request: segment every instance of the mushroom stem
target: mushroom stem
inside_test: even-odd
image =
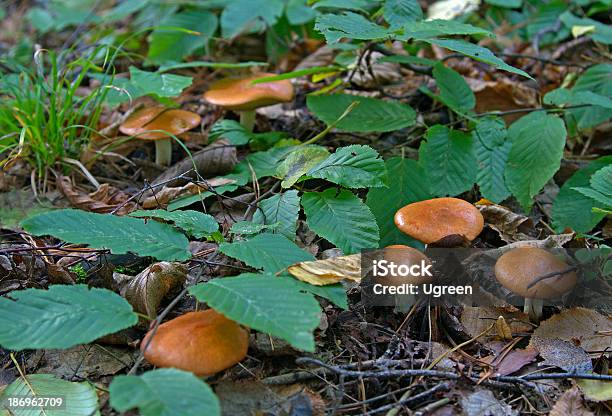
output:
[[[252,132],[255,124],[256,119],[256,115],[255,110],[249,110],[247,111],[241,111],[240,114],[240,124],[246,129],[251,132]]]
[[[171,162],[172,152],[172,138],[166,138],[160,139],[155,141],[156,154],[155,159],[155,163],[162,166],[169,166]]]
[[[543,299],[525,298],[524,313],[528,314],[531,321],[535,323],[539,322],[542,315],[543,303]]]

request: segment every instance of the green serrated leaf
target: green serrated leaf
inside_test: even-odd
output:
[[[236,166],[233,172],[225,176],[225,178],[236,180],[236,185],[244,185],[252,180],[253,173],[257,179],[268,176],[274,176],[278,168],[285,158],[295,150],[296,146],[289,146],[287,147],[274,147],[265,151],[252,153],[239,163]]]
[[[595,160],[585,167],[579,170],[569,179],[562,186],[553,204],[552,213],[553,225],[556,231],[561,232],[567,227],[571,228],[575,231],[585,233],[589,231],[604,217],[603,213],[591,212],[594,206],[594,202],[591,198],[587,197],[576,191],[572,188],[579,187],[588,187],[593,174],[603,167],[612,164],[612,156],[606,156]]]
[[[326,95],[308,96],[307,101],[308,109],[319,118],[329,125],[339,119],[343,112],[354,102],[359,103],[345,118],[336,125],[337,129],[356,132],[380,132],[393,131],[413,125],[416,117],[415,111],[410,107],[395,101],[386,101],[367,97],[363,97],[347,94]]]
[[[313,333],[314,329],[318,326],[320,317],[320,307],[312,295],[302,292],[289,277],[277,277],[272,274],[258,274],[246,273],[235,277],[216,279],[192,287],[189,291],[200,301],[205,302],[210,306],[230,319],[256,330],[264,332],[281,338],[289,342],[293,347],[308,351],[314,351],[315,347]]]
[[[301,290],[326,299],[344,310],[348,310],[348,299],[346,291],[342,284],[338,284],[322,286],[317,286],[289,277],[288,278],[292,282]]]
[[[304,175],[314,166],[329,156],[329,152],[326,148],[319,146],[302,146],[295,151],[289,154],[285,160],[279,165],[276,172],[276,176],[283,179],[280,185],[284,188],[290,188]]]
[[[374,248],[378,247],[379,239],[379,230],[372,212],[359,198],[347,190],[329,189],[323,192],[305,192],[302,198],[302,205],[306,214],[308,227],[320,236],[334,244],[346,254],[356,253],[363,249]]]
[[[565,11],[558,19],[570,30],[576,26],[584,26],[593,28],[594,29],[587,34],[592,38],[593,41],[608,45],[612,44],[612,26],[604,24],[596,20],[584,17],[585,18],[580,18],[574,15],[569,11]]]
[[[419,248],[424,247],[421,243],[400,232],[395,225],[394,216],[397,210],[410,203],[428,199],[433,197],[429,190],[430,186],[428,177],[420,165],[414,160],[395,157],[386,161],[386,166],[391,180],[388,188],[371,189],[368,193],[367,204],[377,221],[380,231],[380,247],[396,244],[404,244]]]
[[[504,175],[506,165],[512,142],[506,141],[507,136],[507,132],[504,121],[500,118],[496,117],[488,117],[479,120],[473,133],[474,139],[476,159],[478,166],[476,181],[483,196],[495,203],[499,203],[511,195],[505,183]]]
[[[166,27],[174,27],[181,28],[192,31],[197,33],[186,33],[185,31],[173,30],[156,30],[151,33],[147,58],[151,63],[164,63],[170,61],[180,61],[198,48],[203,47],[216,31],[217,25],[217,17],[211,12],[199,9],[193,9],[171,15],[161,21],[159,26]]]
[[[472,136],[456,130],[451,130],[444,126],[436,125],[427,130],[427,140],[421,144],[419,151],[419,162],[428,176],[430,185],[430,191],[436,196],[454,196],[470,190],[475,182],[477,170]]]
[[[207,191],[197,194],[186,196],[180,197],[170,202],[167,207],[168,211],[173,211],[182,208],[186,207],[195,203],[202,203],[208,198],[215,195],[222,195],[227,192],[231,192],[237,189],[239,187],[237,185],[229,184],[215,187],[215,192]]]
[[[209,386],[191,373],[176,369],[158,369],[146,372],[138,376],[128,375],[120,375],[115,377],[109,387],[110,403],[113,408],[120,412],[126,412],[137,407],[141,416],[187,416],[198,415],[217,416],[221,414],[219,401]]]
[[[260,201],[258,208],[253,217],[253,222],[268,225],[277,223],[278,225],[272,232],[278,233],[283,235],[291,240],[295,239],[296,233],[297,221],[300,208],[300,198],[296,190],[290,190],[273,196]]]
[[[524,71],[507,64],[501,59],[496,56],[487,48],[458,39],[421,39],[424,41],[448,49],[461,53],[471,58],[488,64],[502,70],[524,76],[528,78],[533,79],[529,74]]]
[[[591,188],[581,187],[574,187],[572,189],[596,201],[596,205],[599,205],[607,208],[612,207],[612,197],[609,196]]]
[[[136,324],[138,319],[131,306],[124,298],[108,290],[96,288],[89,289],[86,285],[51,285],[48,290],[32,289],[11,292],[11,298],[0,298],[0,346],[11,350],[34,349],[68,348],[77,345],[91,342],[102,336],[113,333]]]
[[[128,215],[139,218],[159,218],[168,221],[172,221],[179,228],[183,230],[193,237],[200,238],[206,238],[219,229],[217,221],[210,215],[198,211],[190,210],[185,210],[169,211],[159,209],[155,210],[142,210],[134,211]]]
[[[338,42],[342,39],[346,39],[369,40],[390,38],[394,33],[394,31],[378,25],[359,14],[351,12],[345,12],[341,14],[323,14],[316,19],[315,29],[322,33],[328,43],[333,44]]]
[[[387,177],[386,168],[384,162],[380,156],[375,150],[368,146],[362,145],[353,145],[339,148],[336,152],[309,170],[306,175],[315,178],[320,178],[341,185],[351,188],[369,188],[384,187]]]
[[[612,64],[599,64],[589,68],[580,76],[571,90],[573,98],[578,93],[591,93],[600,95],[604,97],[612,97]],[[612,109],[601,107],[589,107],[585,108],[578,108],[567,111],[577,120],[578,128],[582,129],[586,129],[594,127],[611,118],[612,116]],[[575,104],[572,100],[570,103]]]
[[[505,174],[505,180],[508,188],[517,199],[526,212],[530,209],[533,197],[537,194],[559,169],[567,134],[563,122],[559,117],[538,111],[525,116],[512,124],[508,130],[508,138],[512,144],[508,158]]]
[[[188,250],[188,241],[184,235],[169,225],[153,221],[146,222],[140,219],[103,214],[99,214],[70,209],[62,209],[32,216],[23,221],[21,225],[25,230],[34,235],[50,235],[70,243],[81,244],[87,244],[94,248],[101,249],[109,249],[114,254],[136,253],[142,256],[150,256],[160,260],[186,260],[190,258],[190,254]]]
[[[234,223],[230,229],[230,232],[234,234],[248,235],[257,234],[266,229],[273,230],[279,226],[279,223],[271,224],[270,225],[247,221],[241,221]]]
[[[436,63],[433,69],[433,74],[440,92],[440,96],[444,103],[450,108],[459,112],[464,112],[474,109],[476,102],[475,96],[470,87],[462,76],[455,71],[441,63]]]
[[[592,188],[605,195],[612,196],[612,165],[603,168],[594,173],[591,178],[590,183]]]
[[[282,235],[276,234],[264,233],[247,240],[230,243],[223,243],[219,245],[219,250],[226,255],[240,260],[252,267],[274,273],[280,271],[297,262],[314,260],[313,256]]]
[[[209,140],[214,141],[223,138],[228,140],[230,144],[238,146],[246,144],[253,139],[253,133],[244,128],[238,121],[222,119],[216,122],[211,128],[209,135]]]
[[[284,8],[284,2],[281,0],[232,0],[225,8],[221,14],[220,20],[221,24],[222,34],[224,38],[231,38],[242,33],[250,33],[258,31],[266,26],[273,26],[282,15]]]
[[[162,97],[177,97],[186,88],[191,85],[192,81],[191,77],[169,74],[162,74],[158,72],[152,72],[144,71],[132,66],[130,69],[130,84],[140,92],[140,96],[144,95],[153,94]],[[132,96],[132,99],[137,98]]]
[[[423,13],[420,5],[417,0],[386,0],[383,7],[383,15],[386,21],[393,27],[400,27],[409,22],[418,21],[423,18]]]
[[[36,416],[40,415],[53,416],[99,416],[98,399],[94,386],[87,382],[71,382],[63,380],[51,374],[32,374],[26,376],[26,380],[19,378],[6,387],[0,395],[0,415],[5,408],[11,411],[5,415],[22,416]],[[34,398],[36,397],[63,398],[63,405],[56,409],[50,406],[45,407],[43,412],[42,408],[16,408],[9,405],[8,398]]]
[[[408,22],[404,27],[404,32],[399,38],[403,40],[413,39],[422,40],[426,40],[434,37],[452,35],[481,35],[493,37],[493,33],[485,29],[453,20],[433,19],[434,20]]]
[[[485,0],[486,3],[495,6],[505,8],[517,8],[521,6],[523,1],[524,0]]]

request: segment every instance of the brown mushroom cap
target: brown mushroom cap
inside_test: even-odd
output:
[[[159,367],[172,367],[192,372],[200,376],[211,375],[228,368],[241,361],[246,356],[249,336],[248,331],[233,321],[213,310],[209,309],[204,311],[190,312],[162,324],[158,327],[148,347],[144,353],[144,357],[152,364]],[[141,342],[141,351],[145,348],[149,339],[153,334],[150,330]]]
[[[169,135],[160,131],[150,131],[153,130],[161,130],[177,136],[198,126],[201,122],[201,118],[198,114],[188,111],[177,109],[166,109],[162,107],[148,107],[140,110],[132,114],[119,128],[120,132],[129,136],[134,136],[139,139],[148,140],[170,139]]]
[[[394,219],[396,225],[400,231],[414,238],[427,244],[431,244],[453,235],[459,235],[470,241],[474,240],[480,233],[484,226],[484,218],[478,209],[471,204],[463,200],[455,198],[437,198],[409,204],[399,209],[396,213]]]
[[[501,256],[495,264],[495,274],[498,281],[506,288],[516,294],[526,298],[537,299],[549,299],[556,298],[570,291],[575,285],[577,281],[577,274],[573,271],[542,280],[530,288],[526,287],[537,278],[547,274],[560,272],[570,268],[566,263],[544,249],[525,247],[510,250]]]
[[[431,264],[431,260],[422,252],[414,248],[404,245],[391,245],[384,248],[383,254],[384,260],[395,263],[397,265],[404,265],[409,266],[417,264],[421,264],[422,260],[426,264]],[[377,282],[387,285],[396,286],[403,284],[407,284],[422,285],[420,284],[431,282],[432,278],[428,276],[386,276],[382,277],[378,277]]]
[[[283,102],[287,102],[292,100],[294,96],[294,89],[292,83],[288,80],[284,80],[254,84],[251,84],[252,81],[260,78],[278,75],[270,73],[261,73],[259,74],[242,78],[226,78],[213,83],[208,91],[204,94],[204,98],[212,104],[220,106],[230,110],[243,111],[249,111],[258,108]]]

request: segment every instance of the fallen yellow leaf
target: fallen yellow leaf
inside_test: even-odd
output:
[[[357,282],[361,281],[361,254],[354,254],[352,255],[337,257],[324,260],[301,262],[288,267],[289,273],[298,279],[311,284],[319,286],[335,284],[344,280],[349,280]]]

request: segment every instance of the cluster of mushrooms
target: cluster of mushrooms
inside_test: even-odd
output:
[[[248,348],[249,331],[216,311],[210,309],[185,314],[164,323],[148,332],[142,341],[140,347],[147,361],[158,367],[172,367],[192,372],[199,376],[209,376],[233,366],[245,358]],[[503,254],[495,264],[495,274],[499,282],[509,290],[525,298],[525,311],[533,321],[538,321],[542,313],[543,300],[557,297],[571,290],[576,283],[577,277],[574,272],[567,272],[567,264],[547,251],[537,248],[515,248]],[[436,198],[406,205],[397,211],[394,220],[400,231],[426,244],[440,244],[450,247],[471,242],[478,237],[484,226],[483,215],[471,204],[458,198]],[[254,126],[256,109],[262,107],[293,100],[294,92],[291,82],[287,80],[253,83],[258,79],[275,75],[264,73],[247,77],[222,79],[212,85],[203,97],[210,103],[239,113],[241,124],[251,132]],[[156,141],[156,163],[163,166],[170,165],[172,153],[172,141],[200,125],[202,117],[192,112],[159,106],[140,110],[131,115],[120,127],[121,133],[138,139]],[[420,251],[404,245],[394,245],[385,248],[385,258],[399,264],[411,265],[430,260]],[[552,278],[532,283],[540,276],[556,273]],[[425,282],[418,279],[408,283],[420,284]]]
[[[277,74],[261,73],[246,77],[222,79],[212,84],[204,97],[209,103],[239,113],[241,123],[247,130],[252,131],[255,123],[255,110],[258,108],[290,101],[294,98],[294,89],[292,83],[287,80],[253,83],[259,79],[276,75]],[[201,117],[196,113],[189,111],[158,106],[144,108],[135,112],[126,119],[119,129],[121,133],[134,138],[155,142],[155,163],[162,166],[169,166],[171,162],[173,140],[181,138],[184,134],[200,125]]]
[[[509,250],[499,257],[495,265],[495,276],[499,283],[511,292],[525,298],[524,311],[533,322],[539,322],[542,315],[543,300],[558,298],[572,290],[577,281],[577,274],[563,261],[545,249],[530,247],[521,247]],[[426,244],[434,244],[442,242],[444,246],[449,247],[449,242],[464,241],[471,242],[480,234],[484,226],[484,218],[478,209],[466,201],[455,198],[436,198],[406,205],[397,211],[394,218],[395,223],[400,231]],[[405,246],[395,245],[387,247],[384,254],[386,259],[405,264],[415,264],[421,261],[421,254],[418,250]],[[391,259],[403,254],[391,254],[394,248],[402,248],[404,259]],[[407,283],[420,284],[424,282],[419,280]]]

